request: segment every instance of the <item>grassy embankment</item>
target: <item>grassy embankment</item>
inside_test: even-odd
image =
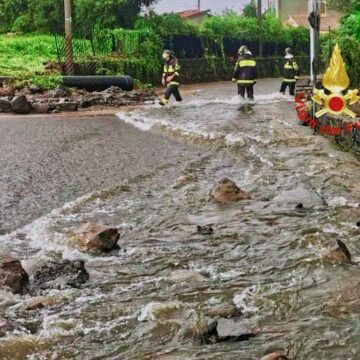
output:
[[[0,35],[0,76],[18,76],[25,73],[32,73],[43,70],[43,63],[52,60],[56,60],[57,56],[54,37],[50,35],[38,35],[34,34],[28,35]]]

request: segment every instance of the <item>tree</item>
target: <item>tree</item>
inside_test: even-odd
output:
[[[11,31],[11,27],[17,18],[25,13],[28,7],[28,0],[4,0],[0,2],[0,28],[1,32],[6,32]]]
[[[63,15],[63,0],[0,0],[0,32],[14,31],[33,32],[31,31],[44,32],[52,32],[56,30],[62,29]],[[73,0],[75,29],[77,27],[91,29],[97,24],[103,27],[111,28],[122,27],[128,28],[133,26],[142,6],[149,6],[158,0]]]
[[[360,11],[360,1],[358,0],[328,0],[327,2],[329,7],[333,9],[341,11],[345,13],[346,14],[350,14],[357,11]]]
[[[198,26],[184,21],[181,17],[174,13],[168,14],[158,15],[154,12],[150,12],[149,16],[143,17],[139,17],[135,24],[135,29],[152,29],[155,33],[163,36],[176,35],[194,35],[199,31]]]
[[[255,3],[255,0],[251,0],[250,3],[249,3],[244,7],[243,11],[243,15],[246,17],[256,18],[257,16],[257,7]]]

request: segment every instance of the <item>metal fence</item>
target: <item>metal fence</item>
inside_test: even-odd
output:
[[[219,57],[237,57],[238,50],[241,45],[247,45],[254,55],[255,56],[259,56],[259,42],[255,41],[249,41],[238,38],[223,37],[222,39],[202,36],[184,35],[173,35],[163,39],[164,47],[172,50],[179,58],[200,58],[206,55],[213,55]],[[284,49],[290,46],[294,46],[297,54],[307,53],[310,45],[308,42],[291,44],[280,42],[263,42],[263,57],[282,56]]]
[[[73,45],[74,58],[79,73],[93,75],[97,73],[96,63],[95,59],[101,57],[114,54],[118,55],[119,59],[130,58],[136,58],[136,47],[141,45],[141,44],[147,36],[145,32],[130,30],[99,30],[94,29],[93,31],[83,31],[79,30],[74,34]],[[238,49],[242,45],[246,44],[255,56],[259,57],[259,43],[255,41],[254,42],[244,41],[238,38],[217,38],[204,36],[186,35],[174,35],[160,39],[162,47],[172,50],[178,58],[187,59],[198,59],[210,56],[217,58],[237,58]],[[264,42],[262,58],[266,58],[279,56],[282,57],[284,49],[290,44],[280,42],[276,43],[272,42]],[[55,39],[59,63],[64,67],[65,59],[65,43],[64,36],[57,33]],[[307,43],[299,43],[295,50],[297,55],[306,54],[309,44]],[[129,44],[129,39],[131,40],[134,44]],[[157,53],[152,56],[156,57]]]

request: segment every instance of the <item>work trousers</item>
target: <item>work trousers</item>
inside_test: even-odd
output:
[[[182,101],[182,98],[179,91],[179,85],[168,85],[166,90],[164,98],[168,101],[170,98],[172,94],[178,102]]]
[[[246,85],[238,84],[238,94],[245,98],[245,92],[247,92],[247,95],[249,99],[254,99],[254,84],[248,84]]]
[[[295,90],[296,82],[289,82],[283,81],[281,87],[280,92],[285,94],[287,87],[289,87],[289,91],[290,95],[294,96],[295,94]]]

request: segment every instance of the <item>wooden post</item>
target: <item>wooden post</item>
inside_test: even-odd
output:
[[[72,13],[71,0],[64,0],[65,16],[65,67],[66,75],[74,75],[74,67],[73,50],[73,46],[72,39],[73,41],[72,20]]]

